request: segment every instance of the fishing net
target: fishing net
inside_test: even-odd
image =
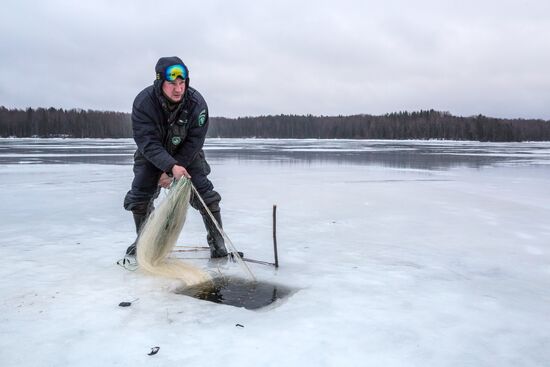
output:
[[[192,191],[192,184],[190,180],[182,178],[173,183],[168,194],[155,210],[151,214],[144,225],[138,237],[136,258],[140,269],[151,274],[174,278],[181,280],[188,286],[199,284],[211,280],[209,274],[197,267],[178,259],[168,257],[175,245],[185,221]]]

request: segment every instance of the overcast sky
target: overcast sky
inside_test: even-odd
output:
[[[0,104],[9,108],[44,107],[81,108],[130,112],[135,95],[154,80],[154,64],[160,56],[180,56],[190,69],[191,84],[206,97],[211,115],[229,117],[268,114],[311,114],[318,115],[379,114],[404,110],[437,109],[465,116],[480,114],[498,117],[550,118],[550,0],[426,0],[286,1],[147,1],[134,0],[56,1],[2,0],[0,16]]]

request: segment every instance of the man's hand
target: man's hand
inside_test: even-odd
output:
[[[162,173],[159,179],[158,184],[160,186],[164,188],[168,188],[172,183],[173,182],[173,178],[168,176],[166,173]]]
[[[174,165],[172,168],[172,172],[174,179],[180,179],[181,177],[185,177],[189,179],[192,178],[184,167],[178,165]]]

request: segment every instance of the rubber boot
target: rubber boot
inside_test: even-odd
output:
[[[210,248],[210,254],[211,258],[218,258],[227,256],[227,252],[222,234],[218,231],[215,225],[210,217],[207,213],[201,213],[207,232],[207,241]],[[219,211],[215,211],[217,212],[212,212],[213,217],[215,218],[218,223],[220,227],[222,226],[221,215]]]
[[[136,254],[136,246],[138,237],[141,229],[143,225],[147,218],[147,215],[142,213],[137,213],[133,212],[133,216],[135,224],[136,230],[136,234],[137,236],[135,241],[128,247],[126,251],[126,255],[131,256],[135,256]]]

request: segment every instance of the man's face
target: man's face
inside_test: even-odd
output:
[[[183,97],[186,88],[184,79],[178,78],[174,81],[164,81],[162,85],[162,90],[165,96],[172,102],[176,103],[181,101]]]

